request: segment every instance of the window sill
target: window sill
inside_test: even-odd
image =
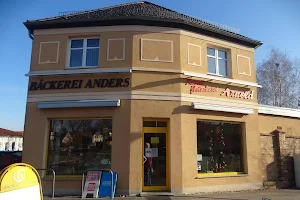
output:
[[[231,78],[228,76],[224,76],[219,74],[209,73],[210,72],[206,73],[209,75],[221,77],[226,78]]]
[[[96,68],[100,67],[98,66],[81,66],[79,67],[66,67],[65,69],[69,70],[76,69],[90,69],[93,68],[91,69]]]
[[[213,178],[221,178],[236,177],[245,177],[249,175],[245,173],[223,173],[225,174],[219,173],[221,174],[217,173],[215,174],[197,174],[199,175],[195,178],[198,179]]]

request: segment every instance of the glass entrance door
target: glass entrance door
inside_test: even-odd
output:
[[[168,191],[168,159],[167,136],[167,127],[144,127],[143,138],[143,191]]]

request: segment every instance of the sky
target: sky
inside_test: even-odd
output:
[[[0,0],[0,39],[1,43],[0,52],[0,64],[2,77],[0,79],[0,127],[13,130],[23,130],[24,126],[27,92],[28,78],[24,76],[29,70],[31,54],[32,41],[28,36],[27,30],[23,24],[23,21],[55,16],[59,15],[59,12],[72,11],[81,11],[93,9],[135,1],[136,0],[71,0]],[[300,12],[298,12],[300,7],[300,1],[295,0],[215,0],[150,0],[151,2],[188,15],[222,24],[239,29],[241,34],[254,39],[262,41],[263,45],[256,50],[255,55],[255,64],[261,63],[272,46],[289,54],[291,58],[300,57]]]

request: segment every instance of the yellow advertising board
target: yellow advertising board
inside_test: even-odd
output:
[[[23,163],[17,163],[7,167],[1,172],[0,177],[0,200],[13,200],[17,199],[28,200],[43,200],[42,190],[40,178],[38,172],[31,166],[27,164]]]
[[[159,144],[159,137],[151,137],[151,144]]]

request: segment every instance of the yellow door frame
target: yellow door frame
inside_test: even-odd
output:
[[[143,121],[152,121],[167,122],[167,127],[143,127],[142,140],[142,191],[146,192],[147,191],[170,191],[170,180],[169,176],[170,172],[170,165],[169,159],[170,161],[169,144],[169,132],[168,134],[169,126],[169,121],[168,119],[164,119],[152,118],[150,119],[146,118],[148,119],[143,119]],[[145,155],[144,143],[144,134],[146,133],[150,133],[148,134],[155,133],[165,133],[166,139],[166,185],[164,186],[144,186],[144,160],[143,156]]]

